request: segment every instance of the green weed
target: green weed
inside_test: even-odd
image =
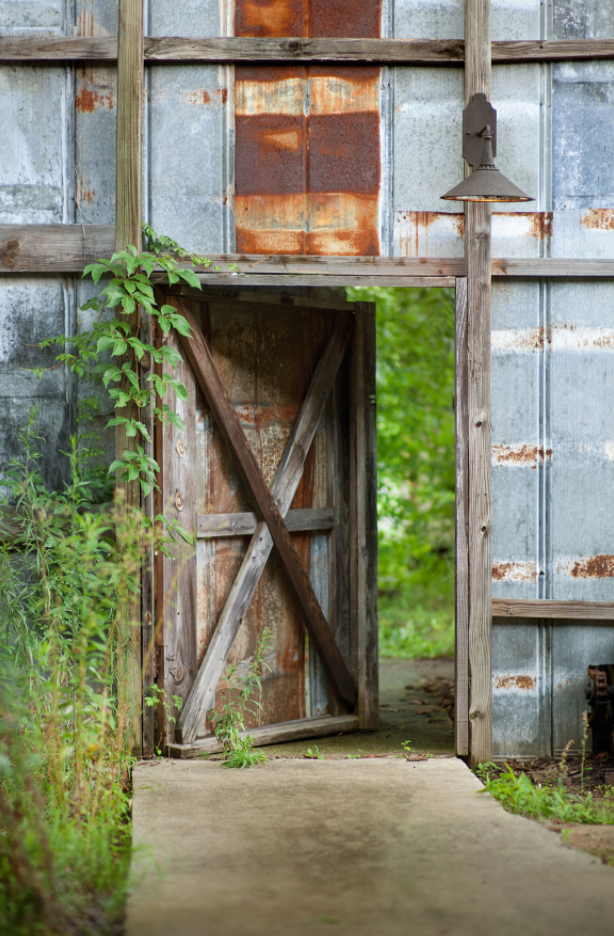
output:
[[[248,715],[259,717],[262,708],[261,699],[263,671],[270,668],[263,657],[272,644],[272,636],[266,628],[258,640],[254,659],[250,662],[245,677],[239,676],[237,666],[231,666],[226,669],[225,675],[226,687],[223,691],[223,703],[219,710],[213,709],[209,711],[215,735],[222,744],[226,757],[224,767],[235,768],[250,767],[267,761],[266,756],[253,748],[253,739],[248,735],[241,734],[245,731],[245,720]]]
[[[321,760],[325,759],[323,754],[321,754],[317,745],[315,745],[313,749],[308,747],[307,752],[304,756],[307,759],[316,759]]]
[[[484,784],[484,788],[478,792],[488,792],[510,812],[537,819],[556,819],[564,822],[588,824],[614,824],[614,797],[611,793],[600,800],[595,800],[593,793],[573,793],[568,790],[562,777],[555,783],[547,783],[534,785],[524,772],[517,777],[511,767],[507,766],[504,772],[498,777],[491,777],[496,765],[487,763],[481,766],[477,772]]]

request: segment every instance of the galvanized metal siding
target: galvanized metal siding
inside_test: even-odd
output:
[[[42,351],[35,346],[42,339],[74,328],[75,295],[73,278],[57,276],[4,276],[0,278],[0,418],[2,425],[0,440],[0,495],[8,492],[1,479],[11,459],[24,451],[19,437],[33,407],[39,412],[37,432],[46,438],[41,466],[46,481],[59,488],[66,476],[67,462],[60,453],[69,449],[69,433],[74,430],[75,408],[75,384],[64,368],[54,369],[54,349]],[[0,143],[0,224],[71,223],[74,210],[73,114],[73,81],[71,69],[60,66],[23,68],[0,65],[0,118],[3,128]],[[52,2],[0,3],[0,34],[7,36],[47,36],[72,34],[72,21],[64,0]],[[31,372],[32,368],[45,368],[40,381]]]

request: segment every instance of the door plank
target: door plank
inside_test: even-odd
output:
[[[352,316],[341,313],[337,316],[334,332],[316,369],[270,491],[264,481],[231,403],[226,394],[195,317],[178,299],[167,298],[185,315],[193,330],[192,338],[181,341],[216,419],[225,437],[228,424],[234,429],[233,436],[241,447],[243,457],[252,467],[252,477],[260,490],[265,489],[267,501],[271,501],[285,535],[293,550],[292,541],[281,517],[288,512],[302,475],[304,463],[351,334]],[[240,569],[197,675],[193,688],[182,710],[178,725],[183,743],[194,741],[202,727],[236,635],[272,549],[274,541],[267,521],[261,520],[256,528]],[[318,605],[324,639],[329,638],[326,648],[338,667],[326,669],[334,686],[339,670],[345,671],[344,689],[354,702],[356,695],[353,680]],[[324,663],[329,664],[324,651],[314,634],[313,640]],[[214,380],[218,392],[211,394],[206,376]],[[240,462],[234,445],[226,438],[230,450]],[[302,597],[298,597],[298,605],[302,608]],[[274,511],[267,504],[269,515]],[[251,494],[251,485],[246,479]]]
[[[256,747],[306,739],[328,736],[342,732],[356,732],[359,727],[358,717],[354,715],[333,716],[326,714],[319,716],[289,721],[250,729],[240,733],[241,737],[250,736]],[[192,743],[170,745],[168,750],[171,757],[183,758],[223,752],[223,746],[213,734]]]
[[[197,539],[252,535],[256,530],[258,523],[257,515],[252,512],[198,515],[197,520]],[[300,508],[289,511],[285,518],[286,525],[289,532],[298,532],[332,530],[334,526],[335,516],[333,508]]]
[[[467,336],[467,279],[458,277],[456,281],[455,308],[455,488],[456,513],[455,536],[455,735],[456,755],[467,756],[469,752],[469,582],[468,512],[468,411],[467,407],[468,379]]]

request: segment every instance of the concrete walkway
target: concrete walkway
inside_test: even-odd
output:
[[[585,854],[566,848],[560,837],[533,822],[508,814],[487,794],[478,795],[480,783],[460,761],[449,757],[414,763],[392,757],[363,760],[275,760],[251,770],[229,770],[207,761],[167,762],[135,768],[134,798],[135,884],[128,906],[126,936],[319,936],[329,931],[345,936],[524,936],[551,933],[564,936],[611,932],[614,925],[614,871]]]

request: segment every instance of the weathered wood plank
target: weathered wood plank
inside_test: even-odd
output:
[[[609,602],[542,599],[492,599],[492,616],[498,619],[497,623],[502,623],[501,619],[528,618],[557,619],[565,620],[572,619],[580,625],[584,620],[588,625],[600,620],[614,623],[614,602]]]
[[[162,649],[158,685],[164,690],[166,706],[163,710],[165,743],[172,743],[175,739],[175,724],[169,717],[177,718],[178,712],[172,698],[177,695],[185,702],[192,687],[197,667],[196,628],[197,600],[197,564],[196,549],[177,536],[177,544],[172,548],[175,558],[163,556],[161,562],[161,590],[163,598],[161,640]],[[190,363],[183,361],[174,368],[164,364],[163,372],[181,382],[189,392],[186,402],[176,397],[173,391],[168,391],[163,401],[173,408],[184,422],[185,430],[180,430],[170,423],[157,429],[162,439],[161,465],[162,469],[162,511],[167,519],[177,522],[191,535],[196,534],[196,457],[195,377]],[[178,337],[172,332],[163,339],[163,345],[179,348]]]
[[[375,303],[357,302],[356,307],[355,348],[355,392],[354,401],[356,476],[355,494],[356,530],[356,608],[359,714],[361,729],[376,730],[379,723],[377,597],[377,504],[376,423],[375,350]]]
[[[458,278],[456,282],[455,305],[455,497],[456,512],[455,533],[455,736],[456,752],[458,756],[466,756],[469,752],[469,575],[468,510],[469,476],[468,445],[468,389],[467,282],[465,278]]]
[[[192,742],[200,731],[236,635],[273,546],[273,538],[266,522],[260,521],[251,541],[232,589],[198,672],[193,690],[182,710],[178,725],[183,742]],[[277,503],[282,517],[288,512],[302,475],[305,460],[348,342],[352,323],[351,318],[339,312],[333,334],[316,369],[272,485],[270,495]],[[205,343],[197,330],[194,337],[185,343],[186,352],[195,360],[193,352],[195,341],[199,342],[201,352]],[[169,301],[185,311],[180,301],[169,297]],[[197,376],[204,390],[204,375],[200,376],[197,368]],[[221,414],[211,407],[217,420],[221,422]],[[187,320],[196,325],[194,317],[190,316]],[[205,345],[205,361],[209,355]]]
[[[128,244],[134,244],[140,251],[142,218],[141,209],[143,50],[143,0],[119,0],[118,15],[118,30],[116,162],[116,190],[115,251],[124,250]],[[142,751],[142,630],[133,626],[133,649],[131,663],[133,734],[133,747],[135,751]],[[120,483],[118,475],[116,494],[128,512],[140,508],[140,486],[138,480]],[[116,459],[123,459],[125,451],[137,451],[138,439],[127,435],[126,424],[116,426],[115,437]],[[116,416],[131,419],[139,416],[136,406],[131,403],[116,411]],[[133,334],[137,332],[140,324],[139,310],[127,318]],[[131,622],[141,620],[141,607],[136,605],[128,611]],[[120,367],[131,357],[129,353],[117,362]]]
[[[197,515],[197,538],[202,539],[253,535],[259,522],[256,513],[237,513],[206,515]],[[302,532],[315,530],[319,531],[333,529],[335,520],[334,510],[330,508],[303,508],[289,511],[285,518],[286,526],[289,532]]]
[[[347,276],[360,277],[361,284],[427,287],[454,286],[455,277],[467,275],[466,261],[461,258],[440,258],[285,256],[225,255],[210,255],[216,265],[239,264],[242,274],[214,273],[199,273],[202,285],[242,292],[246,287],[288,284],[313,286],[316,277],[326,276],[326,286],[347,285]],[[115,231],[113,225],[0,225],[0,273],[79,272],[89,263],[101,257],[110,257],[115,245]],[[606,259],[523,258],[494,258],[492,262],[492,276],[520,277],[614,278],[614,261]],[[337,304],[319,300],[317,307],[338,308]],[[180,295],[193,295],[185,288],[174,292]],[[277,297],[276,301],[281,304],[287,297]],[[293,297],[298,305],[301,297]]]
[[[465,204],[468,313],[468,411],[469,499],[468,522],[469,560],[469,649],[471,683],[470,698],[470,753],[472,766],[492,759],[492,709],[491,648],[492,626],[491,593],[491,386],[490,330],[491,326],[491,259],[490,204],[469,202]],[[466,60],[465,69],[465,98],[468,102],[474,93],[483,92],[489,99],[491,86],[491,63],[490,0],[466,0],[465,11]]]
[[[142,657],[142,692],[143,696],[142,717],[142,757],[153,757],[155,749],[154,725],[155,717],[155,707],[145,704],[145,698],[152,698],[152,690],[155,685],[155,590],[154,574],[155,566],[154,544],[152,538],[144,552],[141,574],[141,611],[142,631],[141,635]],[[143,440],[142,444],[147,456],[154,459],[155,417],[154,412],[155,398],[153,394],[150,403],[140,412],[149,434],[149,440]],[[148,495],[141,494],[141,509],[148,518],[153,531],[155,518],[155,492],[153,488]],[[148,355],[142,359],[140,367],[141,387],[148,387],[147,379],[150,375],[152,362]],[[150,345],[154,345],[153,324],[149,317],[141,328],[141,339]]]
[[[249,735],[252,739],[255,747],[259,747],[291,741],[327,736],[343,732],[353,732],[359,730],[359,718],[354,715],[331,716],[325,715],[253,728],[239,734],[243,737]],[[212,734],[190,744],[171,744],[168,750],[171,757],[183,758],[223,752],[223,747]]]
[[[147,37],[144,41],[145,63],[270,62],[317,62],[368,63],[407,65],[462,65],[465,57],[464,40],[345,39],[232,37],[198,38],[166,37]],[[0,62],[117,61],[118,46],[116,37],[0,37]],[[614,59],[614,39],[568,39],[564,40],[497,41],[492,43],[492,62],[497,64],[575,60]]]
[[[206,303],[222,302],[225,309],[241,308],[241,304],[247,303],[251,304],[256,303],[260,306],[270,305],[286,309],[291,308],[322,309],[334,311],[345,311],[353,313],[355,304],[335,299],[319,299],[308,296],[288,295],[283,295],[279,293],[268,293],[241,288],[244,279],[242,275],[239,280],[235,278],[230,287],[217,288],[206,285],[200,290],[183,284],[179,284],[165,289],[167,295],[183,296],[188,297],[195,302]]]
[[[115,229],[113,225],[0,225],[0,273],[49,273],[80,272],[88,264],[100,257],[110,257],[115,247]]]

